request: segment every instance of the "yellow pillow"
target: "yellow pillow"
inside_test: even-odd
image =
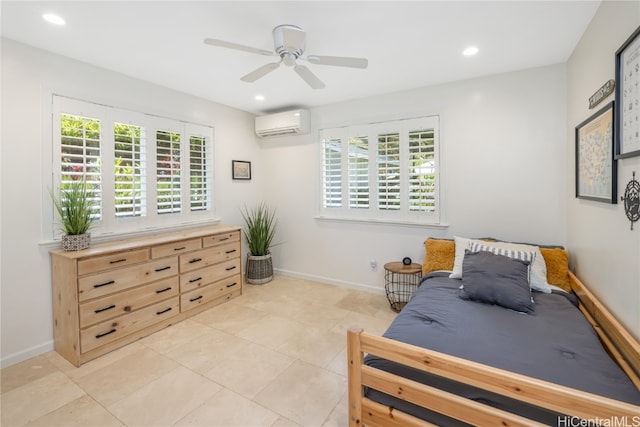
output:
[[[558,248],[545,248],[541,247],[540,250],[545,261],[547,270],[547,279],[548,283],[560,287],[566,291],[571,292],[570,280],[568,274],[569,254],[566,250]]]
[[[452,240],[444,240],[429,238],[424,242],[426,254],[424,262],[422,266],[422,274],[424,275],[433,271],[442,270],[452,270],[453,268],[455,256],[455,242]]]

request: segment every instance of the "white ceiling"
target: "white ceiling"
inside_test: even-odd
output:
[[[1,35],[5,37],[147,81],[257,114],[295,107],[314,107],[341,101],[487,75],[566,62],[601,1],[350,1],[259,1],[255,2],[235,1],[23,1],[1,1]],[[307,32],[307,54],[367,57],[370,65],[366,70],[306,64],[326,85],[325,89],[313,90],[290,68],[283,66],[254,83],[241,82],[240,77],[274,59],[269,57],[205,45],[202,39],[210,37],[273,51],[272,28],[281,24],[295,24]],[[66,20],[66,26],[57,27],[44,21],[40,15],[48,12],[58,14]],[[481,51],[472,58],[463,57],[462,50],[475,44]],[[266,98],[262,103],[253,99],[258,93]]]

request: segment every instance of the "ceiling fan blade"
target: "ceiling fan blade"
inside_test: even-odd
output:
[[[238,44],[226,41],[215,39],[209,38],[204,39],[204,43],[209,45],[243,51],[262,55],[267,56],[271,56],[275,54],[273,52],[248,46]]]
[[[315,76],[308,67],[301,65],[294,65],[294,71],[307,82],[311,88],[316,89],[321,89],[325,87],[325,84]]]
[[[365,58],[343,57],[331,56],[323,56],[311,55],[306,58],[310,63],[314,64],[323,65],[338,66],[354,68],[359,68],[363,69],[368,67],[368,60]]]
[[[264,65],[242,77],[240,80],[247,82],[253,82],[278,68],[280,65],[280,61],[275,63],[269,63]]]

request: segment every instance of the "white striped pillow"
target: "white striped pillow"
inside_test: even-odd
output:
[[[469,248],[470,252],[474,252],[485,251],[498,255],[505,256],[514,259],[525,261],[529,263],[528,272],[528,280],[530,283],[531,275],[531,268],[536,258],[536,252],[524,251],[486,245],[475,241],[470,241]]]

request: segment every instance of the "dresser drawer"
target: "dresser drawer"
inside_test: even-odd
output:
[[[142,284],[151,282],[178,274],[178,257],[174,257],[148,262],[144,264],[128,267],[82,277],[78,279],[78,289],[80,302],[112,293],[120,291]]]
[[[140,309],[140,308],[172,297],[178,295],[179,291],[179,281],[177,276],[173,276],[150,284],[134,288],[130,290],[89,301],[80,305],[80,327],[82,328]]]
[[[149,249],[147,248],[121,252],[117,252],[112,254],[84,259],[79,260],[77,264],[78,272],[78,276],[95,273],[103,271],[135,264],[149,260]]]
[[[170,299],[139,310],[87,328],[81,331],[81,352],[87,352],[101,346],[144,328],[175,316],[179,314],[179,297],[176,296]]]
[[[182,273],[194,270],[211,265],[232,259],[240,257],[240,243],[238,240],[237,242],[229,243],[216,246],[182,255],[179,257],[180,271]]]
[[[234,232],[223,233],[207,236],[202,238],[203,247],[208,247],[220,244],[228,243],[233,242],[240,242],[240,231],[232,231]]]
[[[240,273],[240,258],[231,260],[184,274],[180,275],[180,291],[185,292],[204,286],[217,281]]]
[[[184,312],[204,304],[210,303],[215,300],[225,301],[241,294],[240,282],[241,278],[239,274],[236,278],[229,279],[222,282],[209,285],[181,295],[180,298],[180,304],[181,312]]]
[[[182,253],[202,248],[202,241],[199,237],[194,239],[184,240],[161,245],[153,246],[151,249],[151,256],[153,259],[160,258],[172,255],[178,255]]]

